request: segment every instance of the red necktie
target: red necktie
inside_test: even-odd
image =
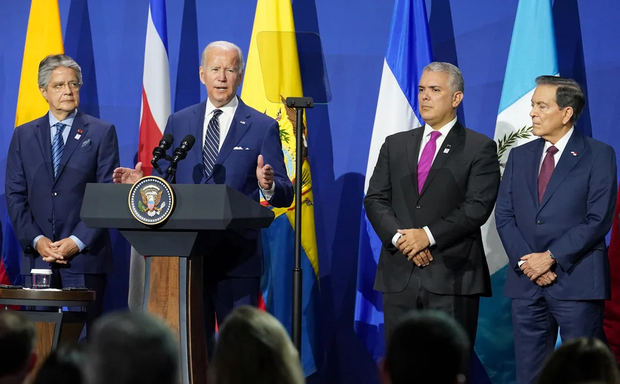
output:
[[[439,136],[441,136],[441,132],[437,131],[430,132],[431,138],[425,146],[423,150],[419,161],[417,170],[418,174],[417,176],[418,184],[418,192],[421,193],[422,188],[430,170],[435,155],[436,149],[436,142]]]
[[[542,200],[548,184],[553,172],[555,165],[554,156],[559,150],[554,146],[552,146],[547,149],[547,152],[542,164],[538,178],[538,197],[539,205]]]

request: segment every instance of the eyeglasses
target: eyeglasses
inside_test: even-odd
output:
[[[74,91],[74,90],[78,90],[80,88],[81,84],[75,81],[72,81],[68,82],[62,82],[54,83],[49,85],[50,88],[57,92],[61,92],[62,91],[68,86],[69,90]]]

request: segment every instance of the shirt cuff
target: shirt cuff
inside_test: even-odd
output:
[[[424,226],[423,228],[428,238],[429,242],[429,247],[436,245],[436,242],[428,226]]]
[[[263,196],[264,196],[265,200],[269,201],[273,196],[275,192],[275,179],[272,184],[272,187],[268,190],[261,188],[259,183],[259,187]]]
[[[80,253],[81,252],[82,252],[86,246],[80,239],[73,235],[72,235],[68,237],[73,240],[78,247]]]
[[[36,236],[32,242],[32,246],[36,251],[36,244],[40,238],[44,237],[43,235],[39,235],[37,236]]]
[[[403,235],[402,234],[397,232],[392,238],[392,244],[396,247],[399,240]]]

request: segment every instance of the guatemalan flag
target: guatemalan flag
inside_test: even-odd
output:
[[[369,151],[364,191],[366,192],[378,157],[381,146],[389,135],[421,126],[423,122],[419,114],[417,96],[418,83],[424,67],[432,61],[432,57],[425,4],[424,0],[396,0],[393,12],[390,34],[383,69],[371,142]],[[372,227],[362,206],[362,213],[358,262],[357,287],[355,306],[354,323],[355,330],[376,361],[384,354],[385,348],[383,310],[381,293],[373,289],[376,270],[381,247],[381,242]]]
[[[157,146],[162,137],[170,111],[170,89],[166,13],[165,0],[150,0],[147,24],[144,59],[143,82],[141,97],[141,111],[138,156],[138,161],[142,162],[145,175],[150,175],[152,171],[151,161],[153,148]],[[141,310],[143,302],[145,278],[145,261],[143,256],[139,254],[132,248],[131,254],[128,305],[131,310]]]
[[[536,87],[535,78],[541,75],[558,75],[558,69],[551,0],[520,0],[517,9],[500,102],[494,137],[498,144],[498,153],[502,173],[511,147],[521,145],[535,138],[532,134],[532,123],[529,114],[531,107],[531,98]],[[481,298],[475,351],[482,365],[486,380],[477,380],[474,382],[515,383],[515,368],[513,336],[510,299],[504,297],[504,288],[508,259],[498,236],[493,213],[482,229],[484,245],[491,276],[493,294],[492,298]]]

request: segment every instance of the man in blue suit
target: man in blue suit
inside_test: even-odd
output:
[[[293,191],[284,166],[278,123],[273,119],[244,104],[235,94],[242,80],[244,61],[240,48],[229,42],[217,41],[209,44],[203,51],[199,73],[201,82],[205,85],[208,96],[207,100],[172,114],[168,120],[164,134],[172,134],[177,141],[188,135],[194,136],[201,144],[193,146],[187,154],[187,158],[179,163],[176,173],[176,182],[188,184],[226,184],[258,202],[261,193],[271,206],[286,207],[292,203]],[[235,307],[245,304],[255,306],[258,300],[263,262],[260,234],[258,230],[213,232],[202,250],[205,261],[205,285],[204,293],[206,330],[209,348],[213,346],[215,319],[221,324],[226,316]],[[131,183],[143,176],[139,162],[135,169],[119,168],[114,171],[114,181],[118,183]]]
[[[88,323],[102,312],[103,293],[106,285],[106,274],[112,269],[112,256],[110,240],[106,230],[87,228],[79,217],[86,183],[97,183],[111,182],[113,170],[119,165],[118,143],[114,126],[78,110],[80,88],[82,84],[81,68],[73,59],[64,55],[50,55],[42,60],[39,66],[38,83],[41,93],[49,105],[49,113],[40,118],[20,126],[15,129],[8,152],[5,189],[9,213],[13,226],[24,252],[21,264],[22,274],[29,275],[32,268],[44,268],[53,270],[52,285],[56,287],[86,287],[96,291],[96,302],[88,307]]]
[[[609,146],[579,133],[573,128],[585,104],[583,92],[575,80],[551,76],[541,76],[536,79],[537,86],[533,95],[531,113],[534,134],[540,138],[511,150],[501,184],[495,212],[498,231],[509,259],[505,290],[505,294],[512,299],[512,311],[518,383],[534,383],[546,358],[555,348],[558,326],[563,340],[584,336],[605,339],[602,326],[604,302],[610,295],[607,252],[605,237],[611,226],[616,199],[616,160],[614,150]]]

